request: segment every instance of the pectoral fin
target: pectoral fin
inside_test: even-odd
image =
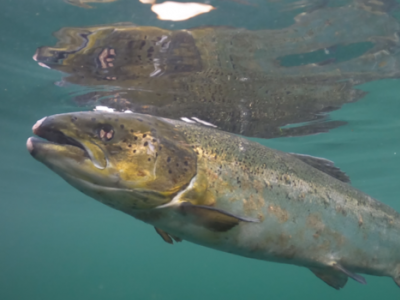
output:
[[[170,235],[175,242],[182,242],[182,239],[173,235]]]
[[[346,285],[348,278],[348,276],[343,273],[342,272],[330,269],[326,268],[328,269],[310,269],[316,276],[322,280],[327,284],[332,287],[338,290],[342,288]]]
[[[207,206],[197,205],[193,205],[188,202],[184,202],[180,204],[179,209],[182,214],[192,217],[192,222],[198,225],[203,226],[212,231],[219,232],[224,232],[230,230],[241,222],[260,222],[256,219],[254,219],[239,217],[219,209]]]
[[[161,237],[164,241],[170,244],[173,244],[173,241],[170,235],[164,231],[156,227],[154,227],[156,231]]]
[[[161,237],[164,241],[170,244],[173,244],[173,241],[178,242],[182,242],[182,239],[173,235],[170,234],[156,227],[154,227],[156,231]]]

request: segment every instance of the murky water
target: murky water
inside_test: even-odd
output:
[[[368,283],[365,287],[350,280],[342,291],[333,290],[306,269],[293,266],[263,262],[231,255],[184,242],[172,246],[163,242],[152,227],[97,202],[75,190],[41,164],[32,159],[24,146],[33,125],[42,116],[80,110],[88,110],[101,103],[97,97],[93,102],[93,92],[110,106],[117,95],[127,101],[134,99],[141,105],[133,107],[140,111],[148,100],[157,114],[177,118],[195,116],[188,113],[199,112],[198,118],[217,125],[225,130],[246,135],[269,147],[328,158],[349,175],[353,186],[400,211],[399,188],[400,172],[399,105],[399,49],[400,15],[393,1],[382,1],[382,5],[374,6],[373,1],[210,1],[217,9],[182,22],[159,21],[148,5],[132,0],[122,0],[109,3],[89,3],[93,10],[70,5],[60,0],[44,1],[3,1],[1,16],[0,92],[1,96],[0,121],[3,135],[0,189],[0,299],[293,299],[370,299],[398,297],[399,289],[390,278],[366,276]],[[233,26],[220,34],[216,28],[210,36],[220,43],[215,48],[221,57],[230,51],[236,64],[215,69],[227,76],[238,77],[239,86],[223,79],[221,74],[211,73],[186,81],[187,74],[159,76],[156,83],[141,80],[156,70],[152,60],[150,73],[126,72],[125,85],[106,79],[123,75],[121,69],[114,74],[102,74],[103,81],[98,84],[92,82],[102,70],[102,64],[96,60],[101,53],[88,51],[80,58],[81,65],[73,62],[65,74],[44,60],[53,70],[41,67],[32,58],[38,48],[43,46],[54,47],[58,40],[51,34],[65,27],[79,28],[129,22],[139,26],[153,26],[169,30],[187,29],[202,26]],[[196,99],[180,110],[166,109],[152,96],[126,86],[154,90],[171,99],[185,87],[184,99]],[[237,114],[270,109],[262,103],[270,99],[287,99],[273,109],[274,113],[281,110],[277,123],[270,123],[268,117],[239,118]],[[285,29],[295,25],[295,17],[303,12],[314,17],[287,42]],[[209,77],[216,79],[222,90],[213,101],[197,105],[204,95],[214,95],[206,88],[197,93],[194,87],[210,86]],[[296,99],[318,99],[300,107],[282,90],[310,96]],[[236,38],[240,45],[228,47],[225,40],[229,34],[237,36],[238,28],[245,31],[246,41]],[[218,117],[228,109],[243,127],[234,127],[230,121]],[[274,47],[261,38],[270,37],[280,31]],[[311,34],[310,30],[322,25],[333,28]],[[349,13],[348,5],[359,5],[355,13]],[[299,127],[293,123],[305,124],[305,130],[286,130]],[[86,80],[67,80],[84,73]],[[268,82],[272,96],[266,95],[264,82]],[[283,67],[271,64],[269,59],[278,59]],[[336,32],[347,30],[347,41]],[[257,98],[263,93],[261,102],[240,100]],[[101,49],[104,36],[94,40]],[[172,81],[178,89],[166,91]],[[232,99],[226,106],[221,100]],[[205,43],[205,50],[213,45]]]

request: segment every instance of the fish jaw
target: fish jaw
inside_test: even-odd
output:
[[[30,153],[35,159],[44,164],[71,185],[83,193],[105,204],[120,210],[125,210],[134,208],[134,202],[137,202],[134,193],[128,189],[120,188],[116,188],[104,185],[101,182],[102,180],[100,176],[97,183],[93,178],[97,176],[95,172],[82,176],[82,168],[90,169],[94,167],[90,159],[82,149],[68,145],[60,145],[45,141],[35,137],[30,137],[27,141],[27,148]],[[121,200],[116,203],[108,200],[115,197]]]

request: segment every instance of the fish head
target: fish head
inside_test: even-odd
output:
[[[42,67],[58,70],[70,75],[63,79],[61,84],[74,83],[86,85],[97,85],[102,84],[129,88],[133,86],[149,89],[148,77],[160,77],[166,74],[179,74],[186,77],[188,73],[202,72],[203,68],[203,62],[194,38],[190,31],[182,30],[172,31],[150,26],[136,26],[132,24],[115,24],[102,26],[77,28],[67,27],[63,28],[54,34],[59,42],[53,47],[39,47],[32,58]]]
[[[41,138],[32,137],[27,140],[27,148],[33,157],[44,164],[80,191],[106,204],[122,210],[131,209],[151,209],[169,202],[173,199],[175,195],[188,186],[192,178],[196,175],[197,163],[197,156],[180,131],[168,120],[145,115],[130,113],[76,112],[45,117],[37,122],[33,127],[33,133]]]

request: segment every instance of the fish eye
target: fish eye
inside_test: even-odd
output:
[[[109,141],[113,138],[114,134],[114,130],[112,126],[108,124],[103,124],[98,130],[98,135],[101,140],[105,141]]]

